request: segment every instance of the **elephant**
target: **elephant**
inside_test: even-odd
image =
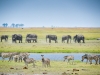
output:
[[[81,43],[81,39],[82,40],[84,44],[85,42],[85,37],[82,35],[75,35],[73,38],[73,39],[75,42],[76,44],[76,42]]]
[[[70,40],[70,44],[71,42],[71,36],[69,35],[65,35],[67,36],[62,36],[62,43],[66,43],[65,42],[66,39],[68,44],[69,42],[69,38]]]
[[[26,37],[26,42],[31,43],[31,40],[33,40],[33,42],[37,42],[37,35],[35,34],[27,34]]]
[[[18,39],[20,44],[21,42],[22,44],[22,35],[20,34],[13,34],[12,37],[12,42],[15,42],[15,44]]]
[[[31,38],[27,37],[26,38],[26,42],[31,43]]]
[[[57,43],[57,36],[55,35],[46,35],[46,43],[47,41],[47,37],[49,39],[49,43],[51,43],[51,39],[52,40],[56,41],[54,42]]]
[[[8,35],[2,35],[1,38],[1,43],[3,39],[6,41],[8,40]]]

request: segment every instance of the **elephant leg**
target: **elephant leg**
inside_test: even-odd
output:
[[[76,38],[75,40],[75,44],[77,42]]]
[[[20,39],[19,42],[20,44]]]
[[[70,38],[70,42],[71,44],[71,40]]]
[[[36,42],[36,40],[34,39],[35,44]]]
[[[57,39],[56,42],[57,44]]]
[[[62,42],[63,44],[63,39]]]
[[[35,42],[35,40],[33,38],[33,42]]]
[[[83,43],[85,43],[84,39],[83,38]]]
[[[22,39],[21,42],[22,44]]]
[[[6,42],[6,37],[5,40]]]
[[[51,43],[51,39],[49,39],[49,43]]]
[[[80,40],[78,40],[78,43],[80,43]]]
[[[37,43],[37,39],[35,39],[35,43]]]
[[[65,40],[63,40],[63,43],[65,43]]]
[[[29,43],[29,40],[26,41]]]
[[[63,43],[65,43],[65,40],[63,40]]]
[[[2,38],[1,41],[2,43]]]
[[[69,39],[67,39],[67,43],[69,43]]]
[[[56,44],[56,39],[55,42]]]
[[[34,44],[34,40],[33,38],[33,42]]]
[[[58,43],[58,41],[56,39],[56,43]]]
[[[7,38],[5,38],[5,41],[7,41]]]
[[[62,44],[64,42],[62,39]]]

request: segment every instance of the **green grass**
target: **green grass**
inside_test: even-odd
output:
[[[34,33],[38,35],[38,39],[45,39],[45,36],[48,34],[54,34],[58,36],[58,39],[62,39],[60,38],[64,35],[68,35],[68,34],[72,36],[72,37],[77,34],[83,34],[87,40],[95,39],[100,37],[100,28],[53,28],[55,29],[49,28],[23,28],[25,29],[17,28],[0,28],[0,35],[5,34],[9,35],[10,39],[11,39],[12,34],[16,34],[14,33],[18,34],[22,34],[24,38],[25,38],[28,33]]]
[[[7,42],[3,41],[4,42],[0,42],[0,52],[21,52],[38,53],[100,53],[100,40],[95,40],[98,38],[100,38],[100,28],[53,28],[55,29],[49,28],[23,28],[25,29],[17,28],[0,28],[0,35],[4,35],[3,34],[9,35],[9,38]],[[92,65],[84,63],[84,62],[79,61],[75,60],[75,64],[73,65],[65,63],[67,62],[59,61],[51,61],[51,67],[47,68],[44,68],[41,66],[42,64],[40,60],[36,62],[36,67],[34,68],[33,69],[32,64],[29,64],[29,68],[27,69],[23,69],[25,66],[24,62],[18,63],[13,62],[15,61],[10,62],[4,61],[6,62],[2,62],[0,59],[0,72],[13,74],[16,73],[24,73],[24,75],[41,74],[44,72],[46,72],[50,75],[62,75],[63,72],[69,73],[75,75],[75,73],[78,73],[78,75],[100,75],[100,70],[99,72],[100,66],[100,65],[96,65],[92,64]],[[72,37],[77,34],[82,34],[84,35],[86,39],[84,45],[83,43],[79,44],[78,43],[74,43],[72,39],[72,43],[66,44],[68,43],[62,43],[61,41],[61,37],[64,35],[68,35],[68,34],[72,36]],[[34,33],[38,35],[38,43],[25,43],[25,38],[28,33]],[[14,33],[18,34],[22,34],[23,38],[23,43],[12,43],[11,38],[12,34],[16,34]],[[58,36],[58,43],[54,43],[52,40],[52,43],[46,43],[45,35],[46,36],[48,34],[54,34]],[[80,70],[79,71],[73,72],[74,67],[75,68]],[[15,69],[10,69],[12,67]]]
[[[73,42],[68,44],[66,43],[60,43],[62,42],[57,43],[51,42],[53,43],[45,43],[47,42],[41,43],[42,42],[34,43],[12,43],[8,41],[9,42],[4,42],[0,43],[0,52],[17,52],[15,51],[19,52],[23,52],[38,53],[100,53],[100,41],[96,40],[86,40],[86,43],[80,43],[82,44],[75,43]]]
[[[6,43],[3,39],[3,42],[0,42],[0,52],[23,52],[38,53],[84,53],[82,52],[87,53],[100,53],[100,40],[97,40],[95,39],[100,37],[100,28],[53,28],[55,29],[47,28],[23,28],[25,29],[17,28],[0,28],[0,35],[6,34],[9,35],[9,38],[7,42]],[[61,41],[61,37],[64,35],[68,35],[69,33],[72,37],[76,34],[82,34],[84,35],[86,39],[84,45],[83,43],[79,44],[78,43],[74,43],[72,39],[72,43],[66,44],[68,43],[62,43]],[[34,33],[38,35],[38,43],[25,43],[25,38],[28,33]],[[18,43],[18,40],[17,43],[12,43],[11,38],[12,34],[16,34],[14,33],[18,34],[22,34],[23,38],[23,43]],[[54,43],[54,41],[51,42],[53,43],[49,43],[47,42],[46,44],[46,41],[45,36],[48,34],[54,34],[58,36],[58,43]]]
[[[78,73],[78,75],[88,75],[86,74],[91,75],[95,75],[100,74],[99,68],[100,70],[100,65],[95,65],[94,62],[91,66],[89,63],[87,64],[84,62],[79,61],[75,61],[73,65],[71,64],[66,63],[68,62],[58,61],[51,61],[51,67],[46,68],[42,67],[42,65],[41,61],[36,61],[35,65],[37,66],[34,68],[33,69],[32,64],[30,64],[28,65],[28,69],[24,69],[22,68],[26,66],[25,65],[24,62],[20,62],[20,63],[12,61],[13,62],[9,62],[5,61],[5,62],[0,61],[0,72],[13,74],[16,73],[20,73],[18,74],[22,73],[26,75],[33,74],[43,74],[43,72],[46,72],[50,75],[60,75],[64,72],[72,74],[73,73],[73,75],[75,75],[75,73]],[[74,69],[78,69],[80,71],[77,71],[73,72],[73,68]],[[10,69],[11,67],[15,69]]]

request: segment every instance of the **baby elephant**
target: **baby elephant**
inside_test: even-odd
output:
[[[25,63],[25,64],[28,68],[28,64],[33,63],[33,67],[35,67],[35,60],[32,58],[24,57],[23,59]]]
[[[47,67],[50,66],[50,59],[48,58],[44,58],[42,55],[42,66],[46,67],[47,65]]]

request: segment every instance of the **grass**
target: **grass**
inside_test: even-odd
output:
[[[38,53],[100,53],[100,40],[95,40],[98,38],[100,38],[100,28],[52,28],[22,28],[0,28],[0,35],[7,34],[5,35],[9,35],[9,38],[7,42],[3,41],[4,42],[0,42],[0,52],[21,52]],[[41,66],[42,64],[40,60],[36,62],[36,67],[34,68],[33,69],[32,64],[29,64],[28,69],[23,69],[25,66],[24,62],[18,63],[13,61],[11,62],[6,62],[8,61],[2,62],[0,59],[0,73],[8,73],[13,74],[17,73],[18,75],[22,75],[22,74],[26,75],[39,74],[43,74],[43,72],[47,72],[50,75],[62,75],[63,72],[69,73],[75,75],[100,75],[100,70],[99,72],[100,66],[100,65],[96,65],[92,64],[93,65],[87,64],[78,60],[75,60],[75,64],[73,65],[65,63],[67,62],[57,61],[51,61],[51,67],[47,68],[44,68]],[[78,43],[74,43],[72,39],[72,43],[66,44],[68,43],[62,43],[61,41],[61,37],[64,35],[68,35],[69,33],[72,37],[77,34],[83,34],[85,36],[85,40],[86,38],[84,45],[83,43],[79,44]],[[28,33],[34,33],[38,35],[38,43],[25,43],[25,38]],[[12,34],[16,34],[14,33],[18,34],[22,34],[23,38],[23,43],[12,43],[11,38]],[[52,43],[46,43],[46,41],[45,36],[48,34],[54,34],[58,36],[58,43],[54,43],[52,40]],[[77,71],[73,72],[74,67],[80,71]],[[15,69],[10,69],[11,67]],[[75,74],[76,73],[78,74]]]
[[[53,43],[55,42],[51,43],[45,43],[47,42],[41,43],[42,42],[34,43],[18,43],[4,42],[0,43],[0,52],[17,52],[15,51],[19,52],[23,52],[36,53],[100,53],[100,41],[96,40],[86,40],[86,43],[83,44],[83,43],[80,44],[72,42],[73,43],[66,44],[68,43],[64,43],[58,42],[60,43]]]
[[[39,60],[37,61],[36,61],[35,65],[37,66],[34,68],[33,69],[32,64],[30,64],[28,65],[28,69],[24,69],[22,68],[26,66],[25,65],[24,62],[20,62],[20,63],[12,61],[13,62],[9,62],[5,61],[5,62],[0,61],[0,72],[13,74],[17,73],[22,74],[22,73],[26,75],[33,74],[43,74],[45,72],[49,73],[46,75],[60,75],[64,72],[72,74],[73,73],[73,75],[75,75],[75,73],[78,73],[78,75],[88,75],[86,74],[91,75],[96,75],[100,74],[99,68],[100,70],[100,65],[96,65],[94,64],[90,65],[89,63],[87,64],[84,62],[79,61],[75,61],[73,65],[71,64],[67,64],[67,62],[59,61],[51,61],[51,67],[46,68],[42,67],[42,64],[40,60]],[[77,69],[80,71],[75,71],[73,72],[73,69]],[[10,69],[10,68],[14,68],[15,69]]]
[[[23,28],[25,29],[17,28],[0,28],[0,35],[7,34],[5,35],[9,35],[9,38],[7,42],[6,43],[3,39],[3,42],[0,42],[0,52],[23,52],[38,53],[84,53],[82,52],[87,53],[100,53],[100,41],[95,39],[100,37],[100,28],[53,28],[55,29],[49,28]],[[74,43],[72,39],[72,43],[66,44],[68,43],[62,43],[61,41],[61,37],[64,35],[68,35],[69,33],[72,37],[76,34],[82,34],[84,35],[86,39],[85,42],[87,43],[82,44],[84,43],[78,44],[79,43]],[[34,33],[38,35],[38,43],[25,43],[25,38],[28,33]],[[23,43],[18,43],[18,40],[17,43],[12,43],[11,38],[12,34],[16,34],[14,33],[18,34],[22,34],[23,38]],[[54,34],[58,36],[58,43],[54,43],[54,41],[51,42],[53,43],[49,43],[47,42],[46,44],[46,41],[45,36],[48,34]]]
[[[55,29],[49,28],[23,28],[25,29],[17,28],[0,28],[0,35],[5,34],[9,35],[10,39],[13,33],[14,35],[15,33],[18,34],[22,34],[24,38],[25,38],[28,33],[34,33],[38,35],[38,39],[45,39],[45,36],[48,34],[54,34],[58,36],[58,39],[62,39],[60,38],[64,35],[68,35],[69,33],[72,37],[73,36],[77,34],[83,34],[87,40],[95,39],[100,37],[100,28],[53,28]]]

